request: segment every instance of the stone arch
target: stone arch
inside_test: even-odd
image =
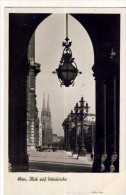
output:
[[[87,31],[92,41],[94,49],[95,62],[93,66],[94,76],[96,80],[96,138],[95,159],[93,167],[93,171],[99,172],[101,171],[106,172],[113,171],[119,171],[119,147],[117,147],[119,144],[119,93],[120,69],[119,65],[120,57],[120,14],[77,14],[69,13],[74,17],[82,24]],[[26,78],[28,70],[27,51],[29,41],[31,36],[35,30],[38,24],[51,14],[29,14],[31,13],[23,14],[15,14],[11,13],[9,16],[9,155],[10,171],[27,171],[28,167],[28,159],[26,149]],[[108,147],[110,142],[107,141],[106,137],[107,136],[111,135],[112,147]],[[103,140],[101,143],[101,149],[99,152],[97,149],[101,140]]]

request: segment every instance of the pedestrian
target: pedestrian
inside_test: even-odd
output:
[[[91,153],[91,161],[93,161],[93,153]]]

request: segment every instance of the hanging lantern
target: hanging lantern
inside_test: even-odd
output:
[[[68,14],[66,14],[66,37],[65,42],[62,43],[62,45],[64,48],[62,56],[60,62],[58,69],[57,68],[54,72],[53,70],[53,74],[57,74],[58,76],[58,78],[61,84],[61,86],[64,85],[67,87],[69,87],[69,86],[74,84],[74,81],[77,75],[82,73],[78,71],[76,63],[74,62],[74,58],[72,56],[72,51],[70,47],[71,47],[72,42],[69,41],[68,34]]]

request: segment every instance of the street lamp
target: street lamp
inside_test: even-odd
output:
[[[64,131],[64,136],[65,146],[65,150],[67,150],[67,130],[66,126],[67,124],[66,119],[65,119],[62,124]]]
[[[93,120],[94,118],[92,116],[92,146],[91,159],[93,162],[94,158],[94,133],[93,130],[94,132],[93,125]]]
[[[70,124],[69,119],[70,121],[69,114],[68,116],[64,121],[62,124],[65,134],[65,148],[68,152],[70,150],[69,137],[69,124],[70,126],[69,122]]]
[[[81,140],[80,147],[79,156],[86,156],[86,151],[84,143],[84,137],[83,128],[83,124],[84,118],[86,118],[87,117],[89,108],[88,103],[85,104],[87,105],[84,105],[85,102],[82,95],[80,102],[80,108],[79,106],[80,111],[77,115],[79,116],[81,124]]]
[[[75,58],[72,57],[72,51],[70,47],[71,47],[72,43],[72,42],[69,41],[68,34],[68,14],[66,14],[66,37],[65,42],[62,43],[62,45],[64,48],[62,56],[60,62],[59,66],[56,70],[51,73],[59,75],[58,76],[58,78],[61,84],[61,86],[64,85],[67,87],[71,86],[69,85],[74,85],[74,81],[77,75],[82,73],[77,69],[77,66],[75,62],[74,61]]]
[[[77,128],[78,120],[78,115],[77,117],[78,109],[78,103],[76,103],[76,106],[74,108],[75,114],[72,110],[71,112],[71,116],[73,123],[74,121],[75,127],[75,143],[74,147],[73,154],[78,154],[79,150],[78,143],[77,133],[77,130],[78,126]]]

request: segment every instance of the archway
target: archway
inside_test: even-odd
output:
[[[35,32],[35,61],[41,64],[41,72],[37,75],[36,81],[37,105],[39,109],[39,117],[41,112],[42,106],[43,93],[50,94],[51,112],[54,118],[52,116],[52,122],[54,126],[54,129],[58,129],[63,136],[63,130],[61,125],[64,119],[74,107],[77,101],[79,101],[82,94],[90,106],[90,113],[95,113],[95,82],[93,76],[92,67],[94,63],[94,59],[93,48],[91,41],[86,31],[83,27],[74,17],[69,15],[69,37],[72,42],[72,47],[71,45],[72,52],[78,67],[82,72],[82,74],[76,78],[75,85],[68,88],[64,87],[60,87],[60,84],[56,76],[52,75],[52,71],[56,69],[58,65],[63,50],[62,43],[65,37],[65,14],[55,14],[46,18],[37,28]],[[66,109],[64,109],[64,100],[66,103]],[[90,94],[88,91],[90,85]],[[57,105],[53,104],[57,101]],[[74,28],[76,25],[76,31]],[[57,121],[55,125],[55,120]],[[94,97],[93,99],[90,97]],[[60,113],[60,117],[58,113]],[[54,133],[58,133],[58,131]]]
[[[70,14],[73,16],[82,24],[87,31],[93,43],[95,55],[95,63],[93,67],[94,73],[96,80],[96,120],[97,118],[96,127],[96,147],[95,154],[94,171],[109,171],[113,169],[118,172],[119,164],[119,158],[116,157],[119,152],[119,146],[118,148],[119,139],[119,72],[119,65],[120,35],[120,16],[117,14],[96,14]],[[11,167],[11,171],[26,171],[27,169],[26,137],[26,79],[28,67],[27,56],[27,48],[30,38],[38,24],[45,18],[49,15],[47,14],[10,14],[10,18],[9,23],[10,27],[9,32],[9,97],[9,160]],[[109,147],[109,141],[106,139],[112,135],[111,139],[112,143],[111,147]],[[101,150],[98,150],[99,146],[100,142]],[[114,161],[116,162],[115,166],[113,165]],[[20,39],[18,38],[20,33]],[[107,22],[109,19],[109,23]]]

